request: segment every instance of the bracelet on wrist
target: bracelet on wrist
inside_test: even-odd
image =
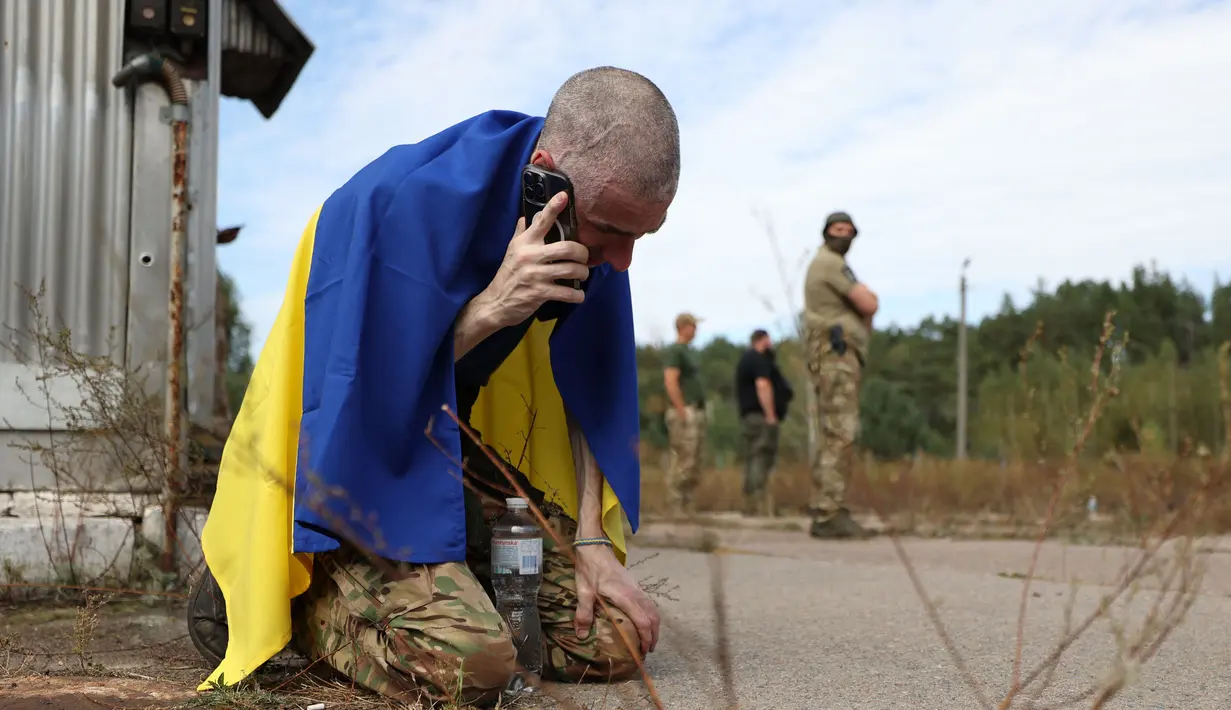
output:
[[[572,544],[575,548],[584,546],[603,545],[613,547],[611,540],[605,537],[598,537],[594,538],[580,538],[575,540]]]

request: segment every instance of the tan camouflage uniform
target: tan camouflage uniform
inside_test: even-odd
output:
[[[296,645],[312,661],[321,660],[361,686],[410,704],[419,699],[421,686],[438,697],[469,703],[493,700],[506,685],[514,672],[516,654],[509,632],[478,580],[463,562],[421,565],[384,561],[378,566],[351,548],[315,555],[312,585],[297,601],[294,634]]]
[[[469,537],[468,561],[428,565],[383,561],[380,568],[350,548],[317,555],[311,588],[295,602],[295,643],[313,661],[320,659],[358,684],[395,699],[410,703],[426,694],[454,702],[492,704],[517,671],[516,653],[508,627],[494,606],[490,589],[490,524],[503,513],[503,503],[488,498],[483,504],[484,529]],[[543,578],[537,602],[545,646],[544,677],[564,682],[624,680],[637,673],[636,663],[615,627],[619,625],[635,649],[641,642],[632,621],[612,606],[612,617],[596,606],[595,620],[586,639],[578,640],[573,629],[577,600],[574,566],[545,532]],[[575,536],[576,523],[548,507],[548,521],[566,542]]]
[[[707,434],[707,422],[705,410],[695,405],[690,405],[685,408],[687,415],[683,420],[672,406],[665,412],[665,421],[668,433],[670,457],[667,475],[668,504],[674,513],[691,513],[695,511],[694,494],[700,478],[700,461]]]
[[[817,329],[810,331],[808,340],[809,372],[818,405],[817,430],[817,445],[811,468],[813,484],[811,502],[815,520],[825,522],[845,509],[846,482],[854,463],[854,443],[858,436],[860,423],[858,404],[862,367],[853,351],[847,350],[843,355],[833,351],[827,332]]]
[[[845,298],[858,282],[844,257],[826,245],[819,248],[809,267],[805,280],[805,329],[808,369],[817,404],[816,437],[817,445],[811,465],[812,491],[810,506],[813,520],[812,533],[818,537],[851,537],[867,534],[850,517],[845,501],[846,485],[854,465],[855,443],[859,433],[859,395],[863,365],[870,337],[870,328]],[[832,329],[840,326],[841,334],[836,349]]]

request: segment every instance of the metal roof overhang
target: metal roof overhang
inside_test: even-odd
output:
[[[272,117],[295,83],[302,69],[315,49],[313,44],[275,0],[223,0],[220,91],[222,95],[251,101],[266,119]]]

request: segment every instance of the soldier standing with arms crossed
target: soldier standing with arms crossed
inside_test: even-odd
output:
[[[843,212],[834,212],[827,217],[822,233],[824,244],[819,248],[808,269],[805,281],[805,343],[809,374],[818,405],[816,452],[811,463],[813,493],[810,507],[812,518],[810,536],[821,539],[866,537],[870,534],[852,518],[845,504],[845,490],[854,462],[854,442],[859,432],[859,389],[871,333],[872,319],[878,308],[878,297],[856,278],[845,258],[857,231],[850,216]]]

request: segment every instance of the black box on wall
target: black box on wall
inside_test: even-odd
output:
[[[175,35],[187,38],[199,38],[205,36],[207,23],[207,0],[172,0],[170,12],[170,31]]]

